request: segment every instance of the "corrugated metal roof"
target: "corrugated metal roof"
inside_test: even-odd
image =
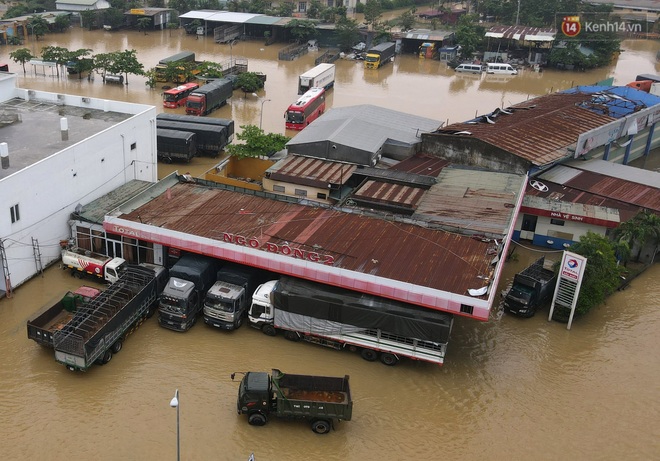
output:
[[[193,11],[190,11],[186,13],[179,15],[179,18],[188,19],[194,19],[207,20],[213,16],[219,13],[218,11],[214,10],[197,10]]]
[[[401,37],[408,39],[413,39],[429,41],[442,41],[454,35],[454,31],[444,30],[415,29],[413,29],[408,31],[401,34]]]
[[[590,159],[585,161],[581,160],[574,160],[567,163],[565,165],[574,169],[588,171],[606,176],[618,178],[636,183],[645,185],[656,188],[660,188],[660,173],[654,171],[641,169],[607,161],[598,159]]]
[[[442,123],[439,121],[371,105],[359,105],[347,107],[332,108],[312,123],[287,143],[287,147],[291,153],[297,153],[295,147],[311,143],[337,143],[350,147],[370,152],[378,152],[387,140],[410,144],[415,144],[421,142],[420,133],[436,130]]]
[[[373,206],[383,206],[387,209],[399,209],[401,213],[406,211],[411,214],[416,209],[418,204],[422,199],[425,193],[423,189],[406,185],[386,183],[381,181],[367,180],[351,195],[351,200],[355,200],[359,204],[366,207]]]
[[[355,165],[336,162],[313,158],[309,158],[296,155],[289,155],[275,164],[267,170],[266,175],[273,180],[290,182],[294,184],[298,184],[325,188],[331,185],[343,185],[357,167]]]
[[[132,180],[127,183],[117,188],[105,195],[84,205],[78,213],[73,213],[83,220],[102,225],[105,215],[150,187],[154,183],[138,180]]]
[[[417,154],[403,160],[392,167],[393,170],[403,171],[420,175],[425,175],[433,177],[437,177],[440,171],[450,163],[448,160],[421,154]]]
[[[294,250],[314,251],[334,256],[334,267],[413,284],[457,294],[467,294],[467,289],[483,287],[492,276],[492,243],[454,233],[426,228],[364,215],[320,207],[312,207],[188,183],[180,183],[129,213],[116,215],[123,219],[222,242],[224,233],[229,233],[289,247]]]
[[[490,27],[485,35],[486,37],[519,40],[542,41],[553,41],[558,30],[554,28],[545,28],[522,26],[516,26],[499,25]]]
[[[452,134],[459,136],[472,136],[529,161],[535,165],[544,165],[552,163],[569,155],[568,151],[574,149],[579,135],[587,131],[602,126],[615,120],[613,117],[592,112],[577,105],[591,98],[592,94],[580,93],[554,93],[511,106],[506,108],[508,115],[498,109],[490,113],[467,122],[457,123],[441,128],[437,133]],[[461,132],[470,134],[456,134]]]

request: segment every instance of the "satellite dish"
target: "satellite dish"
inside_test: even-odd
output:
[[[537,180],[532,180],[531,182],[530,180],[530,185],[535,189],[542,192],[546,192],[549,190],[548,186],[541,182]]]

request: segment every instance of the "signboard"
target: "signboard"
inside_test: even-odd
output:
[[[583,273],[586,260],[584,257],[569,252],[565,252],[563,258],[560,272],[560,276],[573,281],[576,282],[580,279]]]
[[[131,9],[130,12],[130,14],[135,15],[145,15],[145,10],[143,9]]]
[[[556,304],[570,308],[571,312],[569,318],[567,329],[570,329],[572,323],[587,260],[585,257],[568,251],[564,251],[559,271],[559,278],[555,289],[548,319],[550,322]]]

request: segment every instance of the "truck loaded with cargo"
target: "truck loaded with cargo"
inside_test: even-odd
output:
[[[256,268],[232,263],[227,263],[217,272],[216,281],[207,293],[204,303],[203,316],[205,323],[217,328],[231,330],[239,328],[247,316],[247,310],[251,303],[253,294],[259,282],[260,271]]]
[[[396,45],[394,42],[385,42],[372,47],[367,51],[364,62],[365,69],[376,69],[393,60],[395,55]]]
[[[91,275],[112,283],[118,280],[126,266],[126,261],[122,258],[115,257],[115,258],[90,251],[79,247],[68,246],[62,249],[61,256],[63,269],[69,269],[74,276],[82,278],[86,275]]]
[[[326,63],[322,63],[300,75],[298,81],[298,94],[301,95],[305,93],[313,87],[323,88],[326,90],[334,86],[335,78],[335,64]]]
[[[62,329],[73,317],[78,308],[100,294],[101,290],[88,286],[82,286],[75,290],[67,292],[54,303],[50,303],[44,307],[31,318],[27,322],[27,336],[39,344],[53,348],[53,332]]]
[[[453,322],[452,314],[331,286],[286,276],[282,276],[279,280],[271,280],[259,286],[255,292],[248,316],[251,326],[260,329],[269,336],[274,336],[281,330],[287,339],[294,341],[305,341],[339,349],[358,351],[365,360],[372,361],[378,360],[387,365],[394,365],[403,357],[439,364],[443,364],[447,345]]]
[[[557,275],[552,267],[553,263],[550,261],[545,261],[545,257],[541,257],[519,273],[514,276],[513,284],[505,296],[504,301],[504,311],[510,313],[523,317],[531,317],[536,313],[537,309],[551,299],[557,280]]]
[[[215,127],[224,128],[226,133],[226,143],[230,143],[233,141],[234,133],[234,121],[230,119],[224,119],[212,117],[199,117],[191,115],[176,114],[170,113],[161,113],[156,115],[157,121],[157,125],[161,122],[170,121],[174,122],[189,123],[205,125],[210,125]]]
[[[177,161],[189,162],[196,155],[197,151],[196,134],[191,132],[166,129],[162,128],[157,128],[157,158],[167,163],[171,163]]]
[[[207,292],[215,282],[217,270],[217,260],[197,254],[183,254],[170,269],[169,273],[170,277],[160,297],[159,306],[159,315],[158,320],[160,325],[171,330],[182,331],[187,331],[195,324],[198,316],[202,310],[205,297]]]
[[[228,143],[228,139],[227,128],[223,126],[215,126],[203,123],[193,123],[165,120],[157,119],[156,125],[158,129],[162,129],[186,132],[195,134],[196,150],[196,155],[202,155],[216,157],[224,148]]]
[[[233,95],[233,82],[225,78],[221,78],[213,81],[204,85],[197,89],[188,96],[186,103],[186,114],[191,115],[201,116],[209,114],[214,110],[224,105],[228,99]]]
[[[175,64],[191,63],[195,63],[195,53],[190,51],[183,51],[162,59],[159,62],[155,67],[155,77],[156,81],[161,82],[166,82],[167,78],[166,73],[168,66]]]
[[[334,427],[334,423],[342,420],[351,421],[353,403],[349,383],[349,376],[335,377],[289,374],[273,368],[271,375],[265,372],[248,372],[244,374],[238,390],[237,409],[239,415],[246,414],[250,425],[259,426],[265,425],[271,416],[311,421],[311,429],[317,434],[326,434]],[[235,373],[230,378],[235,379]]]
[[[159,294],[167,278],[167,271],[162,266],[146,265],[134,266],[130,265],[123,271],[119,279],[94,298],[78,307],[72,319],[60,329],[53,332],[53,343],[56,361],[63,364],[69,369],[85,371],[96,362],[104,364],[110,361],[113,355],[120,351],[127,336],[145,319],[149,316],[150,311],[157,302]]]

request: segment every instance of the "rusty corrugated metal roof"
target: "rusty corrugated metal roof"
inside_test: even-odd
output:
[[[625,203],[634,205],[658,212],[660,212],[660,189],[618,178],[606,176],[588,171],[582,171],[581,173],[565,183],[566,186]]]
[[[222,241],[224,233],[232,234],[298,249],[332,255],[335,259],[334,267],[378,276],[457,294],[466,294],[468,289],[482,287],[492,275],[493,244],[482,240],[440,230],[434,230],[410,224],[320,207],[312,207],[188,183],[181,183],[128,213],[120,215],[121,219],[150,225],[204,238]]]
[[[356,201],[363,206],[389,205],[403,210],[407,210],[411,213],[416,209],[418,204],[425,194],[425,190],[421,188],[404,185],[386,183],[381,181],[367,180],[351,195],[351,199]]]
[[[573,149],[580,134],[614,121],[612,117],[592,112],[576,105],[590,99],[593,95],[585,93],[554,93],[505,108],[507,114],[499,110],[467,122],[455,123],[439,129],[436,133],[460,136],[471,136],[529,161],[535,165],[546,165],[566,157],[569,150]]]
[[[269,178],[273,180],[290,182],[294,184],[298,184],[326,188],[329,184],[338,185],[343,185],[356,168],[356,165],[324,160],[316,158],[311,158],[294,155],[289,155],[268,169],[266,173]]]
[[[418,154],[407,158],[398,163],[391,168],[392,170],[403,171],[410,173],[435,177],[437,177],[441,170],[450,163],[448,160],[423,154]]]

